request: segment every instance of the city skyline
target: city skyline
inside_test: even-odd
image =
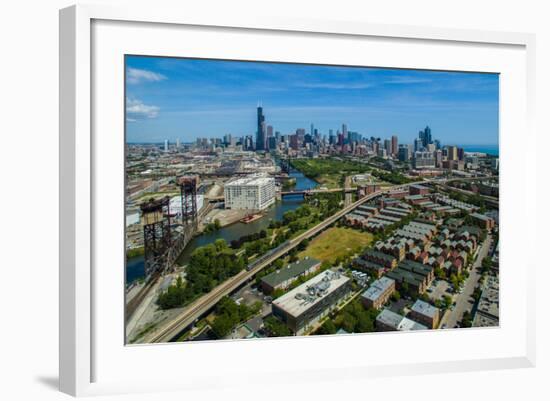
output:
[[[294,133],[298,127],[308,130],[312,123],[324,136],[344,125],[367,138],[371,136],[386,138],[397,135],[402,143],[412,143],[417,136],[420,128],[429,125],[443,144],[484,145],[498,145],[498,74],[440,72],[371,68],[188,59],[157,57],[126,56],[126,93],[127,143],[175,141],[191,142],[200,137],[211,137],[255,135],[257,123],[256,106],[261,100],[266,118],[265,122],[283,135]]]

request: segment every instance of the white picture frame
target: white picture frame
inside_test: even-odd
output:
[[[457,52],[470,48],[485,52],[487,46],[502,52],[501,65],[508,56],[512,65],[518,65],[517,71],[507,70],[510,77],[505,84],[520,90],[519,99],[508,99],[510,91],[503,91],[502,103],[507,111],[516,106],[517,118],[502,116],[501,148],[512,147],[511,127],[523,130],[522,140],[534,142],[533,120],[535,75],[534,70],[534,34],[474,31],[469,30],[383,25],[343,21],[297,20],[291,18],[239,19],[215,19],[206,15],[186,15],[185,10],[171,10],[152,8],[121,8],[81,5],[60,10],[60,390],[74,396],[142,391],[179,390],[245,385],[231,376],[231,365],[220,360],[219,366],[211,371],[198,359],[223,355],[223,359],[238,358],[247,347],[252,354],[278,355],[284,348],[293,357],[312,355],[320,347],[328,350],[329,359],[338,353],[330,351],[336,347],[361,347],[377,336],[401,343],[388,363],[383,363],[380,355],[372,355],[372,361],[343,361],[334,359],[330,366],[314,359],[298,368],[285,370],[283,361],[276,360],[270,368],[257,367],[256,382],[262,383],[262,374],[288,381],[370,377],[405,374],[414,369],[416,373],[446,372],[535,366],[534,312],[534,261],[529,250],[535,245],[518,239],[519,227],[534,227],[535,206],[528,206],[527,199],[533,188],[534,155],[526,158],[519,148],[513,159],[519,164],[512,169],[512,156],[505,153],[501,156],[502,209],[515,212],[502,215],[501,220],[518,230],[502,230],[502,242],[510,244],[517,239],[522,247],[521,251],[503,248],[500,264],[517,264],[523,269],[514,289],[518,304],[510,317],[503,306],[502,328],[479,331],[447,331],[439,333],[390,333],[320,339],[294,338],[248,342],[244,341],[196,344],[184,350],[180,345],[162,345],[125,347],[122,332],[115,340],[117,352],[110,352],[104,340],[108,330],[119,332],[117,327],[110,327],[102,305],[93,295],[100,285],[103,290],[102,275],[95,274],[94,269],[105,255],[96,252],[98,227],[102,227],[102,214],[107,214],[98,199],[104,181],[98,178],[98,156],[108,165],[111,161],[109,155],[99,156],[106,144],[95,141],[92,126],[98,127],[101,111],[95,109],[92,79],[102,68],[94,58],[105,42],[99,30],[97,42],[93,40],[95,23],[119,33],[113,39],[113,49],[124,40],[119,31],[156,26],[150,41],[167,34],[166,30],[190,27],[199,31],[219,30],[220,34],[237,33],[243,37],[255,34],[297,36],[329,41],[333,38],[345,40],[383,40],[389,43],[404,41],[437,46],[443,52],[446,46],[454,46]],[[398,350],[441,341],[471,341],[494,342],[494,349],[465,353],[462,359],[451,355],[429,356],[421,360],[413,351],[407,358]],[[121,367],[135,365],[141,358],[148,363],[170,358],[166,372],[178,355],[195,364],[195,369],[176,374],[157,374],[144,381],[121,372]],[[437,65],[428,60],[421,68],[445,69],[445,61]],[[112,102],[123,110],[118,88]],[[105,288],[105,298],[117,304],[117,298],[111,299],[112,289]],[[489,63],[481,71],[503,72]],[[511,287],[504,282],[502,296],[511,295]],[[151,44],[142,43],[143,52],[151,52]],[[507,341],[511,344],[507,351],[497,346]],[[521,181],[515,190],[507,183]],[[157,55],[169,55],[167,47]],[[115,155],[123,149],[112,149]],[[107,364],[114,366],[111,370],[105,368]],[[389,66],[387,61],[380,66]]]

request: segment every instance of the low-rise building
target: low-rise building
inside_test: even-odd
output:
[[[440,313],[439,309],[432,305],[419,299],[411,306],[410,318],[434,330],[438,326],[440,317],[439,318]]]
[[[477,213],[473,213],[470,215],[480,227],[488,230],[492,229],[495,225],[495,223],[494,219],[483,214]]]
[[[376,331],[397,331],[420,330],[427,330],[427,327],[419,323],[407,318],[388,309],[383,309],[376,319]]]
[[[398,261],[394,256],[386,254],[385,253],[370,249],[368,249],[363,253],[362,258],[368,261],[371,261],[381,265],[387,268],[392,269],[396,267]]]
[[[374,262],[368,261],[360,257],[354,259],[352,263],[353,267],[361,271],[370,273],[373,277],[378,278],[382,276],[385,272],[389,270],[388,268]]]
[[[426,195],[430,192],[429,188],[418,184],[414,184],[409,186],[409,191],[410,195]]]
[[[434,267],[432,266],[419,263],[406,259],[399,263],[399,265],[393,270],[386,273],[386,276],[396,281],[396,288],[399,290],[407,289],[416,294],[420,294],[424,293],[434,279]]]
[[[300,335],[305,332],[332,310],[336,308],[339,302],[348,296],[351,291],[351,279],[340,273],[330,270],[319,274],[311,279],[273,301],[272,306],[273,315],[285,323],[290,330],[296,335]]]
[[[321,263],[319,260],[312,258],[306,257],[303,259],[287,265],[261,278],[261,288],[264,293],[269,294],[276,289],[287,289],[293,281],[302,276],[305,276],[319,270]]]
[[[473,321],[473,327],[494,326],[499,326],[499,280],[498,276],[489,276],[482,287],[482,292]]]
[[[392,294],[395,290],[395,281],[387,277],[382,277],[379,279],[374,281],[371,285],[361,296],[363,304],[367,308],[373,308],[378,309],[382,307],[388,300]]]

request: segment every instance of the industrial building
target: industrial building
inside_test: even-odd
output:
[[[273,301],[272,306],[273,315],[283,321],[292,332],[296,335],[301,335],[332,310],[337,307],[338,303],[348,295],[351,291],[351,280],[346,276],[332,270],[328,270],[316,276],[292,290]]]
[[[230,209],[264,210],[275,202],[275,181],[273,178],[258,174],[254,174],[249,176],[234,179],[225,184],[224,190],[225,208]]]

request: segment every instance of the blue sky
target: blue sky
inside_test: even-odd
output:
[[[128,142],[160,142],[164,140],[190,142],[199,137],[222,137],[225,133],[238,136],[255,134],[257,101],[262,101],[267,123],[283,134],[293,133],[297,128],[309,128],[312,123],[325,135],[329,129],[338,130],[345,122],[350,130],[369,136],[385,138],[397,134],[401,143],[410,143],[427,124],[431,127],[433,137],[441,140],[442,144],[472,145],[474,144],[498,144],[498,75],[492,74],[464,73],[288,64],[153,57],[126,56],[126,110]]]

